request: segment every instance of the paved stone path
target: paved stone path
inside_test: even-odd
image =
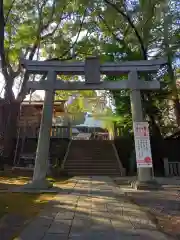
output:
[[[121,191],[115,185],[109,177],[84,177],[80,178],[75,178],[76,184],[71,193],[58,194],[56,200],[51,203],[51,206],[42,213],[31,223],[26,227],[17,240],[69,240],[82,239],[91,240],[89,239],[98,240],[145,240],[166,240],[170,238],[157,231],[156,226],[148,219],[147,215],[126,199]]]

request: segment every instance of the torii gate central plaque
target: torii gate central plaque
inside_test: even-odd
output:
[[[155,80],[149,81],[140,80],[138,77],[138,72],[153,72],[158,70],[163,65],[164,65],[168,62],[164,59],[144,61],[134,61],[118,63],[108,63],[100,64],[98,57],[90,57],[92,58],[87,58],[85,62],[79,62],[67,63],[56,61],[35,61],[23,60],[22,63],[23,67],[31,74],[47,74],[47,80],[40,82],[27,82],[27,90],[31,89],[36,90],[45,90],[45,96],[42,117],[38,141],[33,179],[31,183],[25,186],[28,188],[43,189],[50,187],[49,183],[46,181],[46,177],[48,169],[49,145],[50,143],[50,133],[52,125],[52,116],[54,97],[54,90],[108,90],[127,89],[131,89],[130,98],[131,96],[132,117],[134,122],[143,122],[143,114],[142,110],[140,90],[155,90],[160,88],[159,82]],[[141,182],[147,182],[152,180],[152,169],[148,168],[138,168],[138,180]],[[76,81],[72,82],[57,80],[57,75],[85,75],[85,82]],[[117,76],[122,74],[127,73],[128,75],[128,80],[123,80],[111,82],[112,81],[101,81],[100,74],[106,75]]]

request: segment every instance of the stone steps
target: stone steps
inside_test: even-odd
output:
[[[64,167],[67,172],[71,175],[82,176],[95,175],[99,175],[104,176],[102,175],[113,176],[121,176],[124,171],[123,169],[120,169],[120,166],[116,157],[112,143],[114,143],[112,141],[86,140],[73,140],[70,147],[68,156]]]

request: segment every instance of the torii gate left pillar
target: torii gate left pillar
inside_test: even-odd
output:
[[[52,126],[53,105],[54,103],[54,90],[53,86],[56,79],[56,73],[53,71],[49,71],[47,77],[47,81],[48,81],[50,85],[49,89],[45,91],[45,96],[42,114],[40,129],[39,134],[38,143],[36,153],[35,165],[34,169],[33,180],[29,185],[30,188],[46,189],[52,186],[50,182],[46,180],[46,176],[48,171],[49,165],[49,154],[50,138],[50,134]]]

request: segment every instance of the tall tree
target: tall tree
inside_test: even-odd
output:
[[[98,15],[101,22],[101,27],[102,31],[106,34],[104,38],[104,43],[106,46],[106,60],[108,57],[111,61],[128,60],[133,60],[155,58],[159,56],[167,56],[163,46],[164,42],[162,37],[158,30],[164,29],[164,19],[162,15],[162,8],[167,1],[163,1],[153,0],[148,2],[143,0],[139,1],[123,1],[113,2],[108,0],[104,0],[106,7],[103,13],[102,12]],[[157,93],[150,94],[144,91],[143,96],[144,107],[153,128],[153,132],[157,135],[159,131],[160,135],[160,128],[157,124],[157,113],[160,109],[155,104],[154,97],[156,97]],[[170,31],[171,35],[169,44],[171,45],[174,40],[175,35],[177,35],[177,26],[175,31]],[[162,73],[164,77],[168,69],[164,69],[161,73],[160,75],[156,76],[162,79]],[[141,76],[146,78],[146,80],[151,80],[149,79],[155,76],[147,75],[145,76]],[[176,100],[178,96],[177,91],[172,92],[172,87],[170,90],[172,94],[175,94]],[[169,62],[168,66],[172,66],[174,58],[171,58],[171,62]],[[173,45],[174,54],[178,46]],[[171,78],[170,80],[173,84],[174,80],[175,79]],[[113,39],[109,37],[110,32]],[[178,19],[176,13],[176,21]],[[113,15],[113,18],[109,17]],[[174,12],[175,8],[172,9]],[[175,83],[174,86],[175,89]]]
[[[73,1],[39,0],[26,1],[12,0],[0,1],[0,53],[2,73],[5,82],[4,93],[5,102],[3,116],[5,125],[2,129],[5,141],[5,146],[11,146],[10,140],[15,133],[16,129],[16,121],[20,108],[20,104],[27,94],[26,84],[28,80],[35,78],[31,75],[29,75],[27,71],[22,68],[21,63],[21,58],[29,59],[30,60],[43,58],[45,61],[54,58],[61,60],[70,60],[75,57],[76,53],[72,51],[78,41],[80,34],[84,29],[84,23],[87,16],[87,12],[85,6],[79,6]],[[18,89],[15,93],[13,88],[18,84]],[[39,76],[43,80],[47,76]],[[5,152],[9,154],[9,147]]]

